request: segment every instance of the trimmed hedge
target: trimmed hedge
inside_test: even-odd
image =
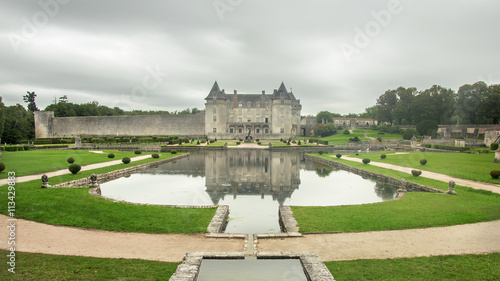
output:
[[[494,179],[498,179],[500,176],[500,170],[495,169],[490,171],[490,176]]]
[[[367,164],[371,162],[371,160],[367,158],[365,158],[361,161],[365,164]]]
[[[131,162],[131,159],[128,157],[124,157],[123,159],[122,157],[122,162],[125,164],[127,164]]]
[[[156,159],[159,158],[159,154],[155,154],[157,153],[150,155],[153,156],[151,157]]]
[[[339,153],[337,154],[336,155],[337,158],[341,158],[342,156],[343,155]]]
[[[3,162],[0,162],[0,171],[1,173],[4,169],[5,171],[6,166]]]
[[[425,165],[427,162],[427,160],[425,159],[421,159],[420,162],[421,165]]]
[[[499,143],[491,143],[490,147],[492,151],[493,150],[497,150],[499,147]]]
[[[66,159],[68,160],[66,161],[70,164],[73,164],[75,160],[73,159],[75,158],[70,157]]]
[[[411,170],[411,174],[415,177],[417,177],[421,175],[422,173],[422,171],[418,170]]]
[[[142,151],[138,149],[139,150],[135,150],[134,153],[137,154],[141,154],[142,152]]]
[[[69,170],[72,174],[76,174],[81,170],[81,166],[78,164],[74,163],[70,165],[68,169],[69,169]]]
[[[470,149],[470,147],[458,147],[446,145],[433,144],[435,145],[432,145],[432,148],[437,149],[450,150],[463,152],[461,151],[469,151]]]
[[[381,159],[385,159],[386,158],[386,154],[381,154],[380,157]]]
[[[112,153],[109,153],[108,156],[108,158],[113,158],[116,156]]]

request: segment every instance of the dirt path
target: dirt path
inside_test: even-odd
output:
[[[404,230],[370,232],[327,234],[316,234],[306,235],[301,238],[273,239],[260,239],[257,247],[257,251],[315,251],[323,261],[329,261],[363,259],[380,259],[406,257],[414,257],[440,255],[478,254],[483,253],[500,252],[500,220],[497,221],[454,226]]]
[[[35,180],[40,180],[42,175],[45,174],[49,177],[58,176],[71,173],[68,169],[63,169],[61,170],[24,176],[16,176],[16,183],[25,182]],[[121,164],[123,160],[115,160],[107,162],[103,162],[99,163],[86,165],[81,167],[81,171],[86,171],[94,169],[106,167]],[[151,157],[151,155],[140,155],[142,156],[132,157],[130,162],[146,159]],[[0,185],[4,185],[8,184],[8,179],[0,179]]]
[[[448,182],[452,180],[458,185],[471,187],[477,189],[487,190],[496,193],[500,193],[500,185],[470,180],[458,178],[442,174],[429,171],[422,170],[422,177],[425,177],[441,181]],[[369,165],[381,167],[399,171],[407,173],[411,173],[411,169],[412,170],[416,169],[386,163],[371,161]],[[362,163],[362,159],[351,157],[346,156],[342,156],[342,159]]]
[[[121,258],[151,260],[171,262],[180,262],[187,252],[228,252],[243,251],[244,245],[244,239],[212,239],[205,238],[204,234],[195,234],[191,235],[181,234],[151,234],[116,232],[83,229],[50,225],[19,219],[16,222],[16,251],[39,253],[110,258]],[[6,250],[10,247],[7,243],[9,235],[7,216],[0,215],[1,224],[0,226],[1,248]]]

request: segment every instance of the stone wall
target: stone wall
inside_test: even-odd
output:
[[[112,116],[63,117],[54,117],[54,113],[49,111],[35,112],[35,138],[41,138],[64,137],[87,136],[148,136],[159,135],[200,136],[205,136],[205,113],[174,115],[134,115]]]
[[[185,157],[189,157],[189,154],[185,154],[170,158],[149,163],[147,163],[127,168],[98,175],[97,180],[99,184],[113,180],[124,176],[129,175],[135,172],[157,166],[161,164],[178,160]],[[51,188],[62,187],[83,187],[90,186],[91,182],[90,177],[86,177],[88,178],[84,178],[51,186]],[[50,184],[50,178],[49,181]]]

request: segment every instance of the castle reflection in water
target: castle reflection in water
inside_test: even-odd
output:
[[[289,198],[294,191],[299,188],[300,182],[300,163],[301,157],[299,153],[279,152],[272,152],[268,150],[248,150],[226,151],[215,151],[205,154],[205,168],[206,190],[215,205],[228,194],[230,194],[235,197],[238,195],[261,195],[262,199],[265,195],[271,195],[273,199],[278,201],[281,205],[286,198]]]
[[[329,177],[336,169],[304,158],[304,153],[285,151],[228,149],[199,152],[191,152],[189,157],[173,163],[163,164],[156,168],[141,172],[149,174],[177,174],[192,177],[205,177],[205,191],[215,206],[229,196],[235,198],[239,196],[258,195],[262,198],[272,196],[272,199],[282,205],[286,199],[292,198],[292,194],[299,189],[301,170],[312,171],[320,178]],[[374,190],[376,195],[384,201],[393,199],[397,188],[386,183],[374,182]],[[343,183],[334,181],[331,185],[332,189],[322,191],[328,193],[338,191],[341,185],[349,185],[344,181]],[[355,178],[362,178],[356,175],[351,175]],[[323,194],[327,197],[332,195]],[[347,181],[354,181],[353,179]]]

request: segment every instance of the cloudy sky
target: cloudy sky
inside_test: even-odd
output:
[[[204,100],[215,80],[229,93],[236,89],[240,93],[271,93],[283,82],[301,101],[304,115],[326,110],[341,113],[359,113],[376,103],[376,98],[389,89],[414,86],[422,90],[436,84],[456,90],[463,84],[484,81],[488,84],[500,83],[500,0],[462,1],[413,1],[409,0],[357,1],[306,1],[290,0],[284,1],[250,0],[148,1],[47,0],[25,1],[0,0],[0,95],[6,105],[21,103],[25,91],[36,91],[38,107],[42,109],[65,94],[71,102],[82,103],[95,100],[107,106],[117,106],[127,110],[137,109],[174,111],[193,107],[204,108]]]

